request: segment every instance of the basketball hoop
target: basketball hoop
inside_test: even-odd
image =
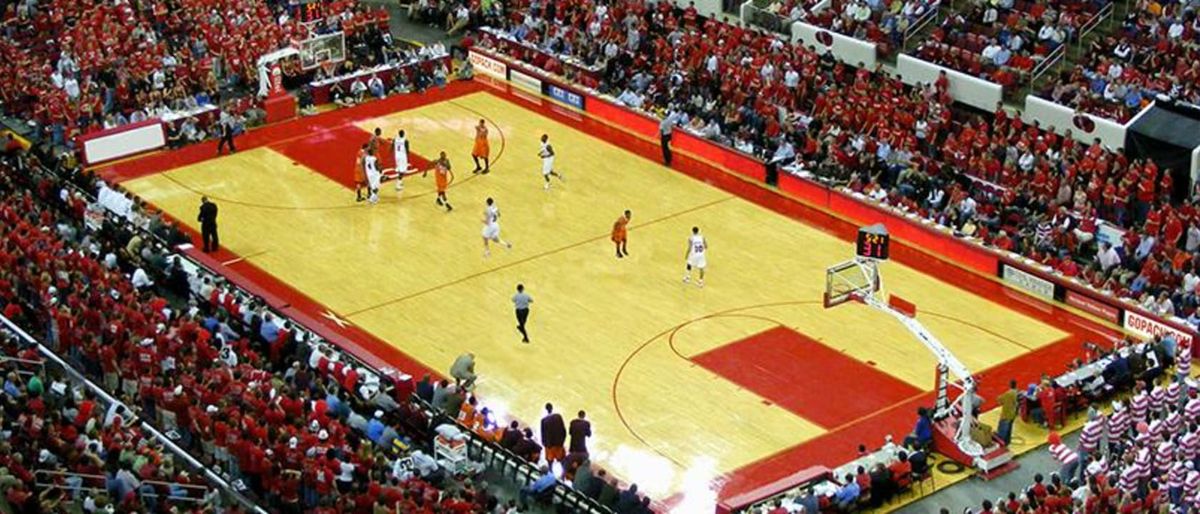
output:
[[[826,277],[826,289],[824,295],[824,307],[828,308],[836,306],[849,301],[864,303],[867,296],[874,296],[880,290],[881,284],[876,261],[869,259],[857,258],[827,268]]]

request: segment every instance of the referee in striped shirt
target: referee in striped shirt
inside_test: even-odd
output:
[[[523,336],[522,343],[530,343],[529,338],[525,327],[530,311],[530,305],[534,300],[524,290],[523,284],[517,284],[516,289],[516,294],[511,298],[514,305],[516,318],[518,323],[517,329]]]

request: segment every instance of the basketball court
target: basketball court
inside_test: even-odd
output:
[[[400,355],[442,375],[457,355],[476,353],[479,398],[494,410],[536,426],[548,401],[570,420],[582,408],[593,423],[592,456],[613,473],[657,498],[695,502],[740,493],[814,463],[835,466],[851,459],[859,442],[877,446],[886,432],[899,439],[911,429],[916,406],[932,403],[936,360],[901,324],[859,303],[826,311],[822,304],[826,267],[852,257],[853,243],[806,218],[804,206],[762,201],[775,193],[728,177],[727,171],[681,155],[676,171],[653,160],[657,145],[548,101],[471,82],[269,126],[240,138],[238,154],[213,159],[214,145],[205,144],[106,166],[102,173],[193,228],[200,195],[206,194],[220,206],[221,258],[232,272],[261,279],[280,296],[303,298],[319,318],[381,355]],[[1099,327],[913,249],[899,249],[907,257],[881,265],[887,290],[917,305],[920,320],[981,379],[981,391],[988,400],[1013,377],[1027,381],[1068,361]],[[434,177],[409,176],[402,196],[384,182],[378,206],[355,202],[352,184],[355,153],[377,126],[388,138],[405,129],[418,167],[447,151],[455,173],[447,194],[456,209],[449,214],[434,204]],[[706,286],[681,283],[687,238],[695,225],[710,242]],[[483,256],[480,233],[484,200],[492,196],[500,208],[502,233],[515,247]],[[482,118],[490,129],[493,169],[489,175],[471,175],[473,127]],[[537,153],[540,135],[549,134],[565,179],[544,192]],[[518,282],[534,297],[529,327],[532,344],[521,344],[510,299]],[[608,231],[624,209],[632,210],[628,258],[616,259]]]

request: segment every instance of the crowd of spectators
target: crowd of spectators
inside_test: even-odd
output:
[[[1082,30],[1101,16],[1109,2],[1104,0],[1034,1],[997,0],[990,2],[972,3],[966,8],[947,15],[928,39],[919,46],[914,54],[921,58],[1007,86],[1030,81],[1032,71],[1044,61],[1065,52],[1063,46],[1079,40]]]
[[[1177,186],[1174,172],[1099,143],[1079,144],[1068,129],[1029,124],[1000,106],[989,117],[955,109],[944,74],[933,83],[909,86],[882,71],[850,67],[830,56],[739,25],[701,17],[692,25],[678,23],[684,12],[666,5],[629,0],[614,2],[577,18],[584,26],[546,24],[537,8],[497,20],[503,36],[537,44],[539,56],[525,50],[513,56],[552,72],[562,68],[554,62],[569,58],[598,64],[604,69],[597,88],[626,106],[672,120],[686,130],[764,159],[769,165],[803,175],[816,175],[868,200],[929,219],[996,248],[1026,256],[1068,278],[1077,278],[1100,290],[1137,300],[1154,313],[1179,316],[1200,327],[1198,304],[1200,227],[1191,192]],[[511,48],[494,44],[487,32],[480,32],[480,45]],[[569,46],[558,34],[571,33]]]
[[[1160,2],[1156,0],[1138,0],[1112,35],[1092,42],[1082,61],[1072,69],[1063,71],[1055,82],[1047,86],[1040,94],[1051,100],[1124,123],[1158,95],[1162,95],[1200,105],[1200,20],[1195,2]]]
[[[941,5],[941,0],[832,0],[828,8],[817,13],[808,14],[801,20],[854,38],[875,43],[879,54],[883,56],[889,55],[904,45],[904,37],[922,20],[936,12]]]
[[[994,513],[1044,512],[1049,513],[1092,512],[1190,512],[1200,507],[1200,472],[1195,464],[1200,451],[1200,390],[1191,379],[1192,348],[1167,337],[1140,342],[1122,341],[1110,350],[1095,354],[1103,371],[1086,383],[1070,385],[1076,394],[1096,381],[1102,383],[1106,397],[1117,396],[1110,407],[1099,402],[1083,403],[1086,419],[1075,443],[1070,444],[1054,430],[1058,422],[1048,418],[1038,417],[1050,430],[1047,438],[1048,450],[1059,467],[1057,471],[1035,474],[1027,487],[999,498],[985,500],[975,512]],[[1043,404],[1041,393],[1038,399],[1029,402]],[[1068,389],[1056,384],[1053,389]]]
[[[230,111],[229,100],[249,97],[246,104],[233,112],[240,115],[255,105],[252,93],[258,77],[256,64],[260,56],[326,31],[341,30],[347,34],[347,51],[359,66],[381,61],[388,30],[386,9],[368,9],[350,0],[312,3],[323,8],[311,23],[300,23],[300,4],[279,1],[257,2],[238,0],[120,3],[55,1],[47,2],[5,2],[0,49],[0,104],[7,113],[35,122],[56,146],[66,144],[79,135],[153,118],[185,119],[222,105]],[[311,77],[314,72],[301,70],[295,59],[286,63],[288,78]],[[188,139],[201,135],[210,118],[190,118],[200,130],[188,130]]]
[[[180,512],[212,507],[219,499],[197,473],[140,428],[134,415],[121,404],[107,402],[48,364],[34,346],[6,329],[0,327],[0,354],[12,358],[3,365],[4,383],[0,395],[3,411],[0,418],[0,493],[14,512],[61,512],[64,502],[74,502],[85,512],[105,512],[141,510],[153,511],[173,509]]]

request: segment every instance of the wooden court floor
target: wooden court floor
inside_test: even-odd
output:
[[[592,455],[621,478],[660,498],[715,482],[724,474],[841,427],[863,411],[825,415],[822,402],[850,402],[873,395],[872,384],[886,384],[902,398],[932,390],[935,360],[906,330],[888,317],[858,304],[823,310],[824,268],[851,257],[851,244],[652,162],[489,92],[477,92],[421,107],[316,130],[310,134],[127,181],[124,186],[193,227],[200,193],[219,203],[222,244],[258,267],[431,368],[445,372],[457,354],[475,352],[481,377],[477,391],[486,406],[536,426],[548,401],[569,418],[583,408],[593,423]],[[986,369],[1063,339],[1068,333],[895,262],[883,265],[885,288],[917,304],[925,324],[973,370]],[[388,136],[406,129],[415,154],[429,159],[446,150],[457,173],[448,194],[456,210],[447,214],[434,204],[432,178],[410,177],[401,196],[386,182],[379,205],[356,203],[348,186],[355,150],[377,126]],[[698,226],[711,244],[706,287],[682,284],[685,243],[691,227]],[[485,198],[494,197],[501,211],[502,236],[515,246],[483,258],[480,219]],[[481,117],[490,125],[494,169],[486,176],[471,176],[472,127]],[[534,300],[529,345],[520,343],[510,301],[516,283],[524,283]],[[566,180],[542,190],[537,140],[549,133]],[[608,234],[613,222],[624,209],[633,210],[628,258],[616,260]]]

